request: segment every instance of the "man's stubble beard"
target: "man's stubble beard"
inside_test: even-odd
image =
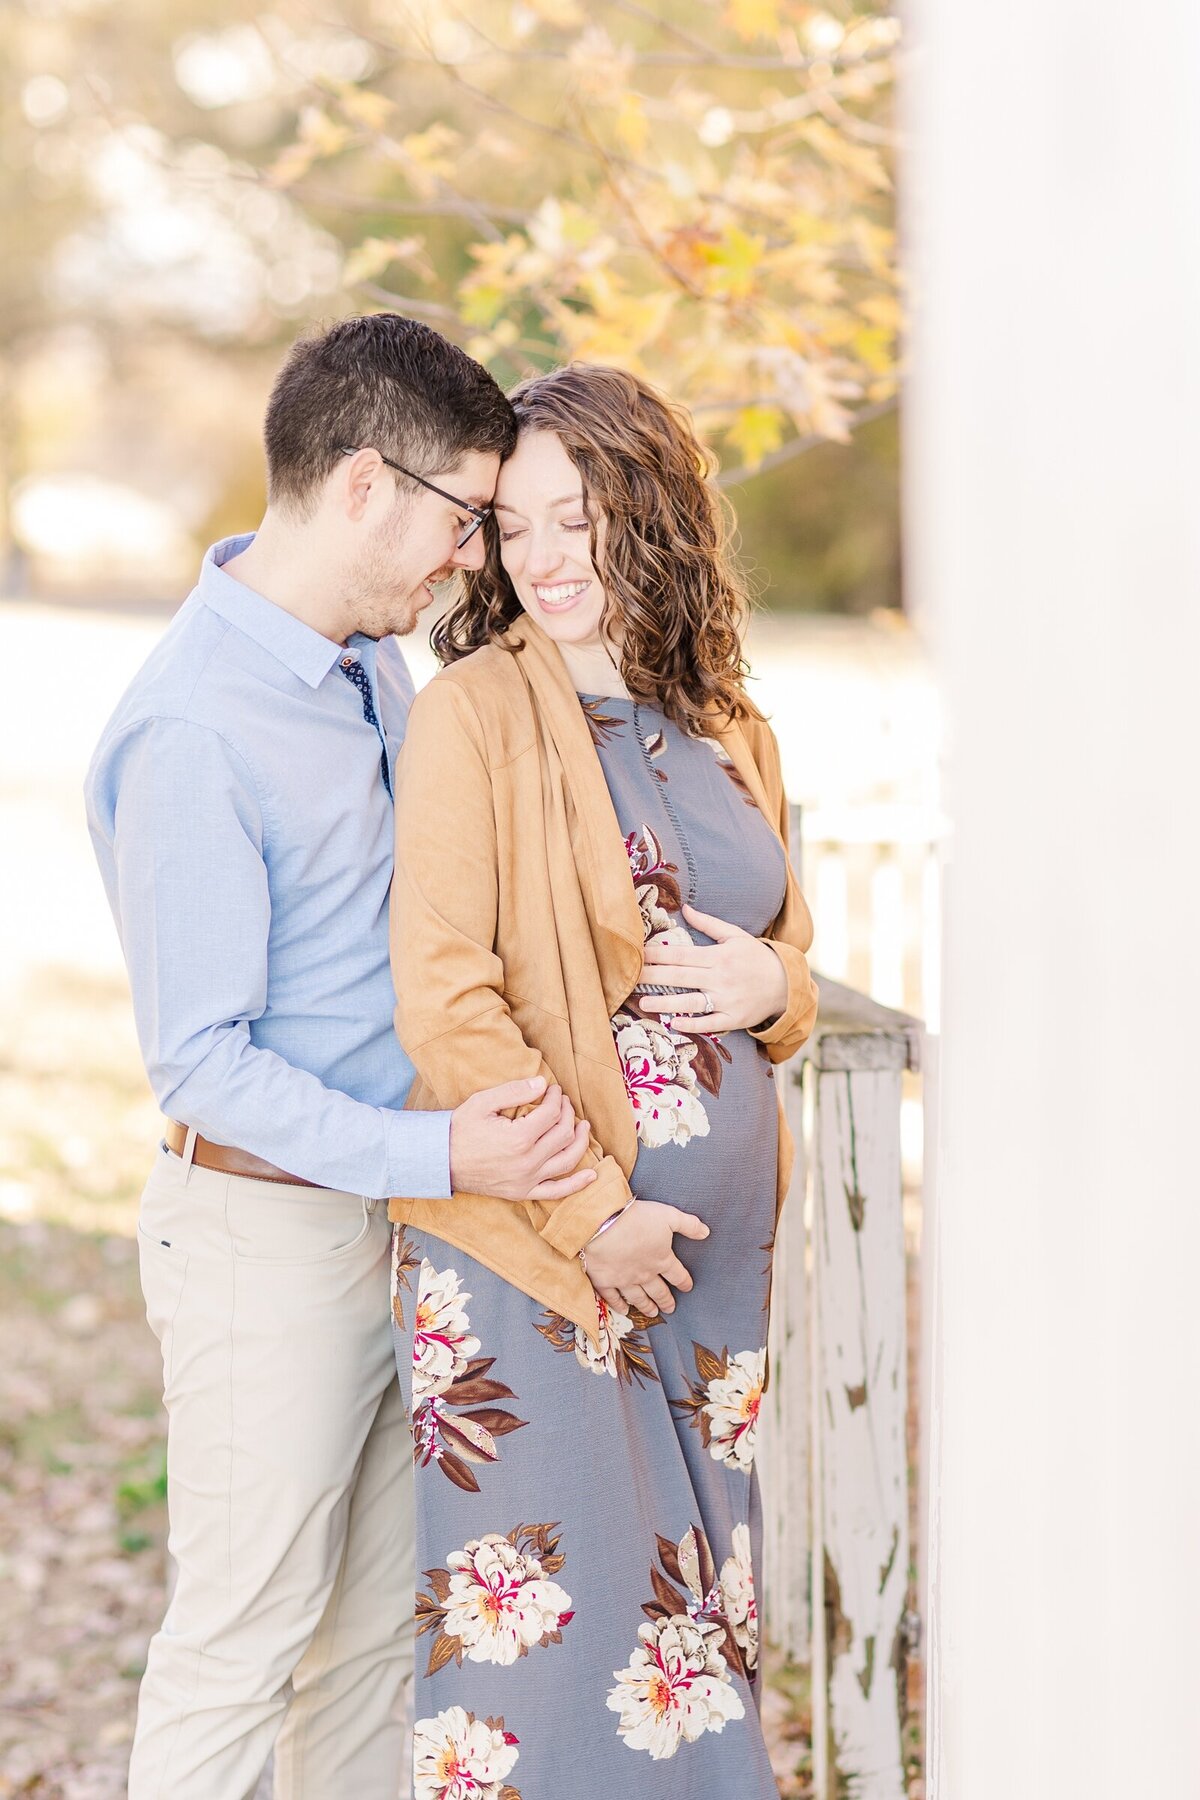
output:
[[[349,573],[347,604],[357,630],[377,640],[389,635],[408,636],[415,629],[420,612],[427,603],[423,588],[419,586],[407,595],[396,594],[400,545],[407,516],[406,508],[386,533],[364,553],[357,566]]]

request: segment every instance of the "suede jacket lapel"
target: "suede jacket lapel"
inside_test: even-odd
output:
[[[561,767],[564,785],[579,828],[574,836],[578,877],[592,928],[597,960],[609,1014],[616,1013],[641,975],[644,934],[623,837],[583,710],[558,649],[534,621],[525,618],[510,627],[502,640],[507,647],[521,647],[515,661],[531,693],[533,712]]]

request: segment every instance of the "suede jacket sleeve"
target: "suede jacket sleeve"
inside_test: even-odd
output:
[[[766,1026],[750,1034],[763,1043],[773,1064],[787,1060],[802,1046],[811,1033],[818,1011],[819,991],[811,976],[806,954],[812,944],[813,930],[811,915],[793,871],[789,854],[784,905],[766,936],[783,963],[788,979],[788,997],[783,1011]],[[789,845],[790,819],[777,738],[763,719],[749,720],[745,731],[770,804],[772,818],[781,835],[786,850]]]
[[[505,1000],[505,969],[496,948],[500,877],[493,781],[483,726],[469,695],[451,679],[429,683],[413,703],[397,773],[396,808],[397,851],[391,902],[391,941],[398,1037],[439,1107],[453,1109],[476,1092],[509,1081],[540,1076],[560,1083],[580,1110],[567,1071],[550,1068],[539,1050],[526,1041]],[[572,1258],[603,1221],[627,1203],[631,1191],[619,1163],[593,1138],[578,1167],[596,1168],[598,1180],[563,1201],[526,1203],[543,1239],[562,1255]]]

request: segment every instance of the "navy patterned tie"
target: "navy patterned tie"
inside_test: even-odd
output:
[[[362,698],[364,720],[375,728],[382,746],[381,757],[381,773],[387,793],[392,798],[386,741],[374,704],[369,677],[361,662],[349,655],[341,659],[340,666],[344,675],[359,691]]]

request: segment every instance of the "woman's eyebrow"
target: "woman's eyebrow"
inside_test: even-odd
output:
[[[548,507],[553,508],[569,504],[581,504],[583,497],[581,491],[571,494],[561,496],[546,503]],[[518,509],[500,502],[494,502],[493,511],[502,511],[516,514],[520,516]]]

